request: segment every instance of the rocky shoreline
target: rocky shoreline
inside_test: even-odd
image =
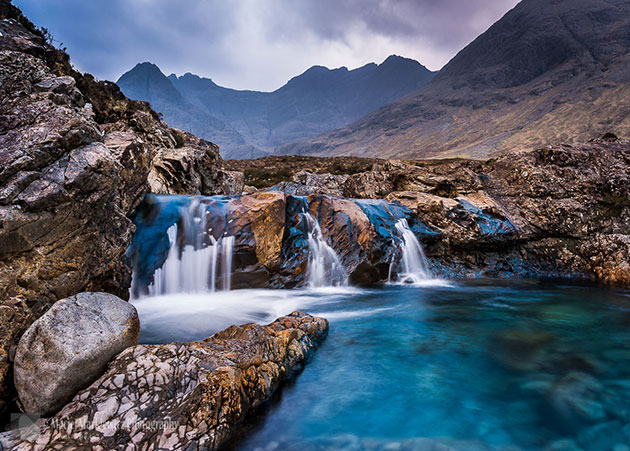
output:
[[[0,449],[30,450],[57,449],[90,449],[99,450],[135,448],[148,449],[153,448],[168,449],[193,447],[197,449],[218,449],[231,435],[247,413],[268,399],[281,383],[302,369],[316,347],[327,334],[328,321],[295,311],[266,326],[251,324],[233,326],[202,341],[161,345],[139,345],[127,347],[109,362],[104,373],[88,387],[74,394],[73,399],[54,416],[43,419],[29,429],[18,429],[0,434]],[[87,344],[82,350],[96,355],[99,350]],[[60,365],[67,362],[56,359],[43,366]],[[63,381],[66,389],[80,387]],[[72,366],[63,366],[59,371],[73,371]],[[21,399],[27,394],[37,395],[26,390],[19,395]],[[88,375],[83,371],[79,371],[84,380]],[[43,365],[35,360],[31,366]]]
[[[11,359],[20,335],[57,300],[84,291],[106,291],[127,299],[132,272],[124,256],[135,231],[131,218],[147,193],[235,194],[241,181],[220,169],[221,158],[215,145],[182,131],[169,128],[147,104],[126,99],[113,83],[94,81],[91,76],[77,73],[70,65],[68,55],[47,43],[42,33],[9,2],[3,1],[0,10],[0,330],[0,411],[5,412],[13,392]]]

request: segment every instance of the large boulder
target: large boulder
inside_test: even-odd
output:
[[[90,386],[81,392],[54,417],[42,421],[40,434],[30,440],[21,440],[19,429],[0,435],[0,446],[18,450],[45,449],[218,449],[230,436],[247,413],[268,399],[281,383],[299,371],[308,360],[317,345],[327,334],[328,322],[324,319],[297,312],[280,318],[268,326],[252,324],[230,327],[203,341],[162,345],[141,345],[129,348],[113,360],[104,374]]]
[[[138,315],[134,306],[111,294],[85,292],[56,302],[48,311],[32,324],[20,339],[15,356],[14,371],[15,384],[23,412],[46,415],[55,412],[71,399],[73,395],[91,383],[103,373],[108,362],[116,355],[125,349],[138,343],[140,327]]]

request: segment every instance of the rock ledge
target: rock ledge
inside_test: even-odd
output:
[[[20,450],[45,449],[216,449],[227,440],[248,411],[266,401],[280,384],[302,368],[317,345],[328,332],[328,321],[297,311],[266,326],[251,324],[230,327],[203,341],[162,345],[139,345],[127,349],[111,362],[105,374],[80,393],[54,417],[41,421],[40,428],[31,441],[26,440],[22,429],[0,434],[0,447]]]

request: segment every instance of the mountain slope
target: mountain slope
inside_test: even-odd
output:
[[[185,130],[208,139],[215,138],[218,144],[230,143],[232,148],[245,155],[253,157],[261,155],[257,151],[247,144],[241,135],[223,121],[185,99],[182,95],[173,85],[170,79],[165,76],[156,65],[146,62],[137,65],[130,71],[121,76],[117,83],[126,96],[132,99],[148,101],[156,111],[161,113],[170,126]]]
[[[303,142],[286,145],[277,151],[284,154],[348,155],[407,158],[430,157],[467,157],[482,158],[509,150],[524,149],[548,143],[586,140],[611,130],[622,136],[630,138],[630,0],[524,0],[452,59],[431,82],[407,97],[373,112],[345,128]]]
[[[218,86],[211,79],[199,77],[189,73],[179,77],[172,75],[165,77],[157,67],[149,63],[139,64],[120,78],[117,83],[129,98],[149,101],[156,110],[162,112],[168,123],[217,142],[226,158],[249,158],[267,153],[274,148],[296,140],[303,139],[346,125],[375,109],[394,101],[419,88],[432,79],[434,74],[416,61],[396,56],[391,56],[379,65],[372,63],[353,70],[344,67],[332,70],[319,66],[314,66],[274,92],[239,91]]]

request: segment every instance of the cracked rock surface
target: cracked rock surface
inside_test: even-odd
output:
[[[230,327],[203,341],[162,345],[140,345],[127,348],[110,363],[105,373],[90,386],[76,395],[56,416],[41,421],[38,432],[28,441],[28,434],[18,430],[0,434],[0,446],[14,450],[73,449],[216,449],[229,438],[248,411],[266,401],[283,380],[289,378],[303,367],[318,344],[328,332],[328,321],[297,311],[266,326],[251,324]]]

